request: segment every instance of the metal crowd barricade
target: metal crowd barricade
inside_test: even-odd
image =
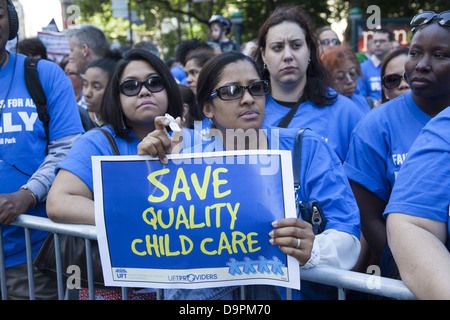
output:
[[[324,266],[319,266],[309,269],[301,269],[301,279],[337,287],[338,293],[338,299],[345,300],[345,289],[401,300],[417,299],[402,281],[383,277],[355,272]],[[35,299],[33,276],[33,266],[30,235],[30,229],[37,229],[53,233],[55,238],[55,248],[59,248],[59,234],[65,234],[80,237],[85,239],[86,247],[89,299],[95,299],[92,267],[91,244],[91,240],[97,240],[96,230],[94,226],[74,224],[56,223],[47,218],[38,217],[27,215],[20,215],[12,224],[24,228],[27,254],[27,263],[30,300]],[[3,250],[3,240],[0,224],[0,288],[2,301],[7,298],[4,251]],[[61,301],[65,298],[60,256],[60,250],[55,250],[58,290],[58,296]],[[127,299],[127,288],[122,288],[122,298]],[[158,289],[157,294],[158,299],[162,299],[162,291]],[[242,298],[246,288],[242,286],[241,293]],[[288,289],[287,295],[288,299],[292,296]]]

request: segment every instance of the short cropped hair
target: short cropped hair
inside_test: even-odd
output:
[[[393,32],[389,29],[385,28],[379,28],[381,29],[376,29],[375,28],[374,33],[381,33],[388,34],[388,39],[389,41],[393,41],[395,40]]]
[[[109,49],[109,44],[107,39],[103,31],[97,27],[89,24],[85,24],[78,27],[73,28],[66,31],[66,37],[73,40],[72,41],[77,47],[81,48],[83,44],[86,44],[97,56],[104,57]]]
[[[25,54],[23,55],[35,57],[39,56],[43,59],[47,59],[47,50],[44,44],[39,38],[35,37],[36,38],[30,38],[19,41],[17,48],[18,53]]]

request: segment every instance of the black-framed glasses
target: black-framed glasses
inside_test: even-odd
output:
[[[414,32],[417,27],[430,23],[436,16],[439,24],[440,25],[446,27],[450,27],[450,10],[448,10],[437,14],[432,11],[425,11],[414,16],[410,22],[410,26],[413,27],[412,31]]]
[[[247,89],[251,95],[256,96],[260,96],[267,95],[270,91],[270,86],[268,80],[262,80],[250,84],[246,86],[238,85],[229,85],[220,87],[212,92],[210,95],[210,99],[214,99],[215,97],[219,97],[220,99],[225,101],[229,100],[233,100],[241,98],[244,94],[245,90]]]
[[[121,93],[127,96],[133,96],[138,95],[144,85],[150,92],[155,93],[162,91],[165,87],[164,79],[159,76],[152,76],[144,81],[132,80],[128,80],[119,85],[119,89]]]
[[[322,39],[324,40],[320,40],[320,43],[325,46],[330,46],[328,45],[336,46],[341,44],[340,40],[338,39]]]
[[[404,78],[403,75],[395,74],[397,73],[391,73],[393,74],[388,74],[383,76],[382,79],[382,85],[387,89],[392,89],[397,88],[400,84],[403,78]]]

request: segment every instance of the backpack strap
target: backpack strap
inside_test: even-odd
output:
[[[25,81],[28,91],[36,106],[39,118],[43,123],[48,142],[49,142],[49,127],[50,117],[47,111],[47,101],[45,93],[42,87],[37,69],[37,65],[40,60],[36,58],[28,57],[25,60]]]
[[[120,155],[118,148],[113,136],[112,136],[110,132],[99,127],[97,127],[90,130],[98,130],[102,132],[104,134],[108,141],[110,145],[113,152],[113,155]]]
[[[308,128],[303,128],[299,130],[298,130],[297,134],[296,134],[294,147],[293,156],[293,165],[294,187],[296,191],[300,186],[300,181],[301,163],[301,159],[302,143],[303,135],[305,130],[311,130]]]

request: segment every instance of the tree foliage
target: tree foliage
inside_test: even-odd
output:
[[[240,11],[245,18],[241,29],[243,43],[257,37],[260,27],[271,12],[277,7],[283,5],[299,5],[308,11],[315,27],[319,28],[332,22],[347,19],[350,8],[360,7],[363,15],[367,17],[366,8],[372,5],[380,6],[382,18],[410,17],[423,10],[431,10],[438,12],[448,9],[448,0],[347,0],[301,0],[216,0],[197,2],[190,0],[129,0],[131,9],[137,11],[138,17],[144,24],[133,26],[135,41],[146,40],[150,39],[162,48],[165,56],[173,55],[174,47],[182,41],[194,37],[207,40],[209,36],[207,23],[212,14],[220,14],[229,18],[233,12]],[[82,21],[97,24],[103,29],[111,41],[119,41],[123,44],[127,44],[126,35],[129,23],[120,18],[113,18],[111,10],[111,1],[97,0],[75,0],[76,4],[81,8]]]

